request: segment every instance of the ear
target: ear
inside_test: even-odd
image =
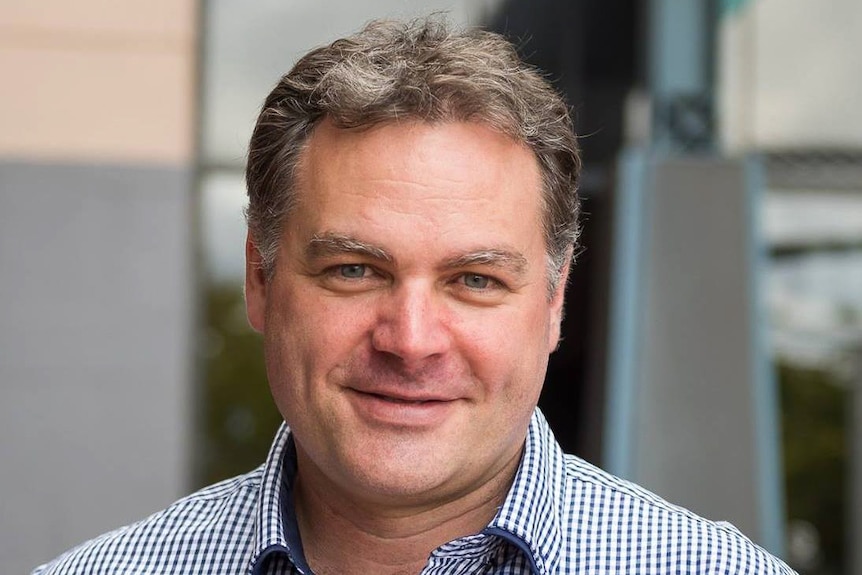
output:
[[[567,252],[566,262],[561,271],[559,280],[549,303],[550,320],[549,335],[549,354],[556,350],[559,344],[561,335],[561,325],[564,314],[564,310],[565,296],[572,256],[571,250]]]
[[[267,283],[260,253],[249,231],[247,235],[245,250],[246,259],[245,278],[245,301],[248,321],[253,329],[259,332],[263,332],[265,323],[265,317],[267,290]]]

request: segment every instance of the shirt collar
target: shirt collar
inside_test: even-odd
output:
[[[286,553],[290,556],[291,550],[285,536],[283,510],[289,491],[289,482],[292,481],[295,469],[295,457],[284,457],[291,447],[289,427],[283,422],[273,442],[263,468],[258,496],[255,526],[254,548],[251,563],[251,572],[256,573],[265,558],[274,553]],[[292,469],[285,469],[286,465]]]
[[[517,538],[517,547],[528,550],[533,563],[540,574],[554,573],[563,549],[562,522],[560,512],[565,491],[565,458],[542,413],[536,408],[531,419],[526,438],[524,453],[513,483],[505,500],[486,532],[500,534],[509,534]]]
[[[529,425],[522,460],[506,499],[485,531],[496,534],[510,534],[518,540],[518,548],[526,548],[540,574],[553,573],[562,551],[562,522],[560,517],[561,501],[564,492],[565,464],[563,454],[541,412],[536,408]],[[281,425],[263,468],[255,527],[255,548],[252,560],[252,573],[269,554],[280,552],[294,555],[285,536],[285,524],[283,513],[295,471],[295,453],[287,453],[291,450],[290,431],[286,424]]]

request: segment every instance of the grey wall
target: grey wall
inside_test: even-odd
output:
[[[714,158],[675,158],[634,151],[624,157],[616,225],[614,302],[609,370],[609,403],[606,452],[609,468],[710,519],[731,521],[754,540],[780,556],[783,551],[783,483],[780,476],[779,437],[774,379],[764,333],[761,276],[764,272],[762,238],[758,228],[759,167],[757,161]]]
[[[0,572],[20,573],[85,539],[155,511],[179,496],[187,488],[189,447],[190,423],[193,236],[190,173],[181,169],[0,163]]]
[[[749,246],[750,203],[741,164],[728,161],[677,160],[660,164],[655,171],[649,206],[643,315],[641,373],[643,387],[639,390],[636,414],[639,432],[635,436],[636,477],[646,486],[653,486],[676,502],[715,519],[732,521],[745,533],[762,542],[759,518],[753,368],[755,349],[752,334]]]

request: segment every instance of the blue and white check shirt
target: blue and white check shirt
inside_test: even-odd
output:
[[[729,524],[705,520],[639,487],[615,477],[575,457],[563,454],[541,413],[537,409],[530,424],[523,458],[508,496],[492,522],[480,533],[450,542],[433,551],[421,575],[515,575],[586,574],[691,575],[793,574],[792,570],[746,538]],[[98,575],[235,574],[268,575],[310,574],[302,553],[290,493],[296,467],[295,451],[287,426],[281,426],[265,464],[251,473],[208,487],[139,522],[98,537],[36,569],[33,575],[78,574]]]

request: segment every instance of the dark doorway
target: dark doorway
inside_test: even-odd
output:
[[[582,251],[571,273],[561,347],[552,355],[540,405],[564,449],[600,464],[603,417],[610,251],[615,164],[623,139],[624,102],[633,87],[642,83],[642,63],[638,47],[643,45],[638,1],[633,0],[507,0],[488,21],[487,28],[502,33],[511,39],[524,59],[547,73],[567,98],[580,136],[585,168],[581,186],[583,213]]]

